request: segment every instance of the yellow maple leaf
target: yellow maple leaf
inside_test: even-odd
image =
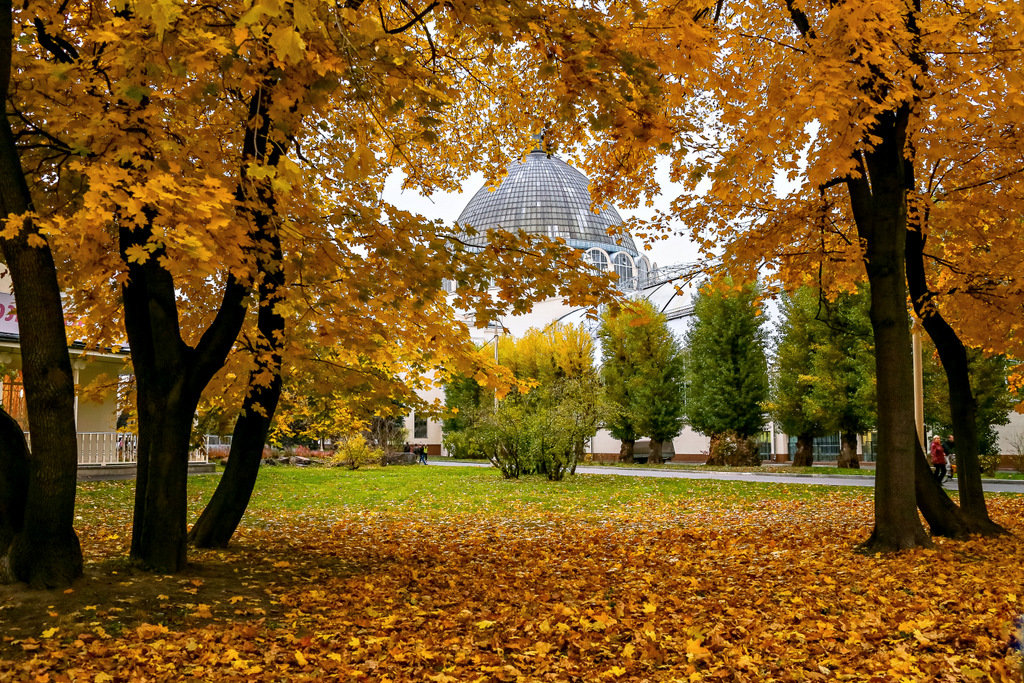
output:
[[[194,612],[191,613],[191,616],[201,618],[212,618],[212,614],[210,610],[210,606],[206,604],[199,604]]]
[[[294,654],[295,659],[299,666],[306,666],[308,662],[304,656],[300,651],[296,650]]]
[[[296,64],[302,62],[305,57],[306,44],[293,26],[277,26],[272,33],[268,42],[274,50],[278,58],[287,63]]]

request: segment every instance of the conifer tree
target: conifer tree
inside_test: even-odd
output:
[[[757,291],[753,285],[735,289],[728,281],[703,286],[695,304],[693,323],[685,336],[689,354],[686,418],[694,429],[710,436],[712,441],[708,462],[718,464],[760,464],[756,446],[752,439],[764,426],[763,409],[768,397],[767,367],[761,323],[762,319],[756,303]]]
[[[605,312],[598,333],[602,346],[601,376],[609,408],[605,423],[611,434],[621,441],[620,458],[629,463],[633,458],[633,448],[636,438],[645,435],[651,438],[651,462],[658,462],[663,442],[677,436],[683,424],[684,364],[680,346],[668,328],[665,316],[659,313],[649,301],[641,300],[619,310]]]
[[[824,426],[812,412],[810,403],[805,399],[815,382],[810,370],[814,354],[814,347],[820,344],[824,328],[817,324],[814,317],[818,302],[812,290],[805,288],[782,298],[781,313],[777,335],[775,364],[771,379],[771,393],[770,412],[777,426],[788,434],[797,436],[797,443],[792,465],[797,466],[810,466],[813,462],[813,439],[826,433]]]

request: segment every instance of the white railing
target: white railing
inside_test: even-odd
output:
[[[138,435],[127,432],[77,432],[78,465],[100,465],[133,464],[137,463]],[[207,456],[210,436],[206,436],[207,446],[189,451],[189,463],[209,463]],[[25,432],[26,443],[31,446],[29,433]]]
[[[138,442],[137,435],[130,433],[104,432],[79,432],[77,436],[79,465],[104,465],[134,463],[137,461],[137,448]]]

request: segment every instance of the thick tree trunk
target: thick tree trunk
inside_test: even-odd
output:
[[[838,459],[837,466],[841,468],[851,468],[858,469],[860,466],[859,458],[857,452],[857,436],[855,432],[847,432],[845,431],[841,433],[841,445]]]
[[[38,588],[67,586],[82,573],[82,551],[73,527],[77,474],[77,444],[74,414],[74,382],[69,356],[58,280],[52,254],[44,237],[37,232],[30,218],[22,219],[18,235],[0,242],[10,274],[18,307],[21,358],[28,418],[32,441],[21,527],[7,547],[0,548],[0,561],[13,577]],[[0,123],[0,220],[32,211],[31,199],[4,106]],[[0,0],[0,102],[8,99],[13,43],[12,2]]]
[[[132,560],[146,569],[169,573],[183,569],[186,557],[187,478],[190,434],[197,404],[202,390],[223,363],[244,320],[246,289],[232,277],[228,279],[222,304],[215,319],[194,350],[185,344],[180,335],[173,278],[160,264],[161,250],[157,250],[145,263],[131,263],[122,290],[125,313],[125,322],[137,384],[139,445],[131,551]],[[134,229],[123,224],[120,229],[120,246],[123,258],[129,246],[147,243],[150,236],[150,225]]]
[[[662,465],[662,452],[664,443],[662,440],[651,437],[649,444],[649,451],[648,464]]]
[[[6,552],[16,535],[21,532],[23,526],[29,476],[29,452],[21,426],[0,406],[0,562],[4,562],[0,569],[0,584],[16,580],[10,573],[5,560]]]
[[[870,315],[875,345],[878,409],[878,459],[875,482],[875,528],[863,548],[868,551],[893,551],[931,544],[918,516],[915,489],[915,466],[919,453],[916,445],[910,332],[906,309],[907,293],[904,272],[904,251],[906,235],[906,205],[903,149],[910,106],[904,105],[893,112],[883,113],[869,131],[879,139],[874,149],[861,154],[862,176],[846,180],[856,225],[865,250],[864,257],[870,288]]]
[[[813,434],[801,434],[797,436],[796,450],[793,457],[792,467],[809,467],[813,465]]]
[[[120,230],[122,259],[128,264],[129,276],[124,286],[125,318],[138,384],[140,448],[131,557],[145,568],[172,573],[183,567],[186,557],[186,490],[189,440],[192,419],[202,392],[226,358],[244,321],[249,287],[229,274],[218,314],[193,350],[181,339],[172,277],[159,263],[162,254],[159,247],[144,264],[130,263],[125,251],[134,244],[145,245],[151,236],[152,215],[148,225],[134,229],[124,224]],[[246,212],[254,227],[252,237],[257,249],[266,249],[266,263],[259,266],[264,274],[281,270],[280,243],[268,243],[271,201],[268,187],[261,185],[253,196],[247,170],[251,163],[276,163],[282,148],[267,148],[272,124],[269,115],[269,92],[265,84],[251,96],[243,143],[237,198],[241,212]],[[249,474],[232,475],[235,484],[252,492],[252,483],[246,485]],[[268,409],[267,421],[272,418],[277,394],[264,396]],[[263,437],[248,433],[241,441],[243,447],[258,436],[261,452]],[[277,291],[278,275],[265,275],[265,281]],[[275,376],[271,388],[281,380]]]
[[[625,463],[634,463],[634,454],[635,440],[629,439],[625,439],[620,442],[620,448],[619,461]]]
[[[977,421],[977,405],[970,383],[967,350],[952,327],[947,323],[934,305],[935,293],[928,288],[923,256],[925,239],[920,230],[909,230],[907,234],[906,257],[908,285],[914,308],[937,350],[948,381],[950,411],[957,451],[960,509],[966,524],[973,532],[991,535],[1006,533],[1005,529],[991,520],[988,514],[982,484],[979,456],[979,439]]]
[[[135,513],[132,533],[131,558],[145,568],[168,573],[180,570],[185,564],[188,456],[191,425],[197,401],[187,400],[168,400],[164,391],[143,389],[139,379],[138,464],[135,498]]]
[[[954,538],[963,538],[972,532],[971,526],[962,514],[960,510],[936,481],[922,448],[915,459],[915,491],[919,507],[933,535]]]

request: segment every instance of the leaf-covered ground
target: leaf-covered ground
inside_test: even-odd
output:
[[[1024,610],[1023,496],[991,496],[992,513],[1017,536],[994,540],[937,541],[935,548],[881,558],[852,552],[870,531],[871,499],[864,493],[805,487],[587,477],[564,483],[502,481],[492,472],[442,468],[391,468],[383,471],[267,471],[232,550],[192,552],[193,564],[182,576],[155,576],[134,572],[123,559],[130,519],[130,483],[83,484],[80,529],[87,556],[87,576],[68,593],[35,593],[8,587],[0,589],[0,680],[145,680],[558,681],[1021,680],[1019,659],[1009,650],[1015,618]],[[193,502],[197,511],[213,482],[197,480]]]

